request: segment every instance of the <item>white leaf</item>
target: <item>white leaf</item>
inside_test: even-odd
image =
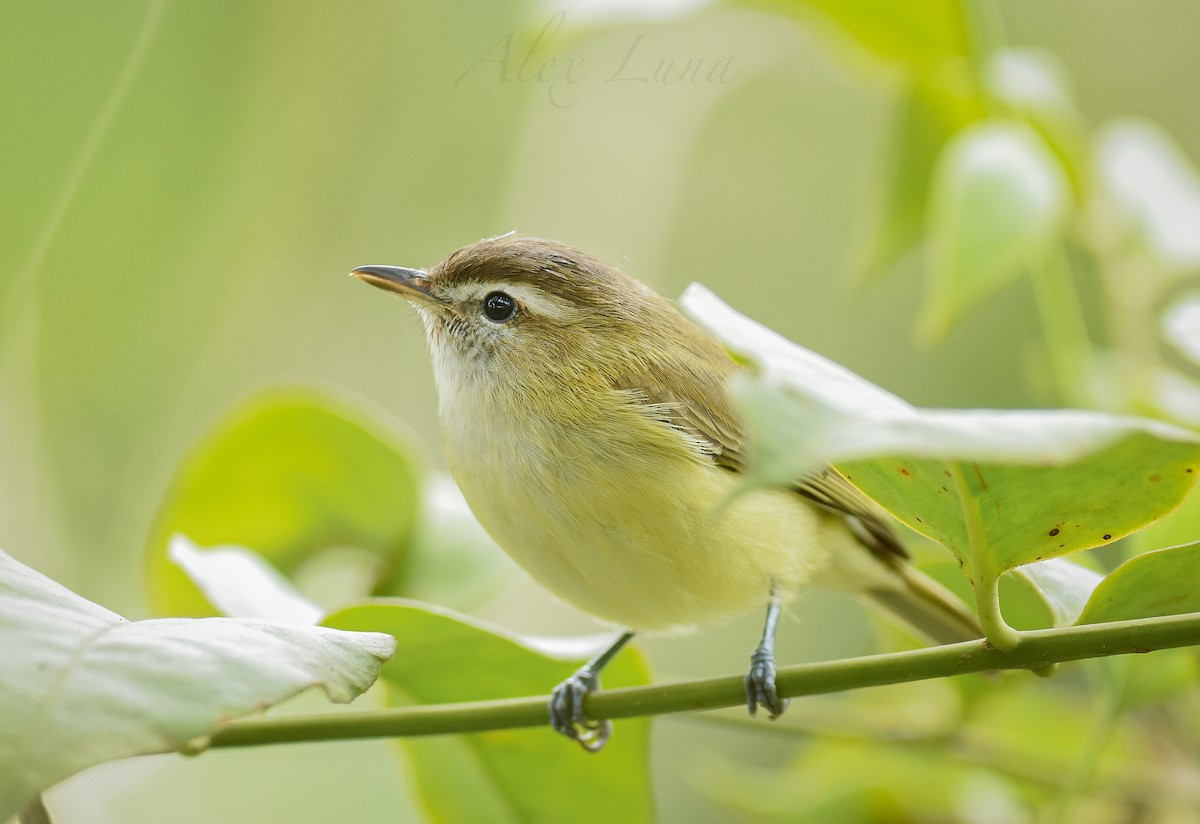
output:
[[[1200,435],[1154,420],[1070,410],[917,410],[870,383],[738,315],[704,288],[692,285],[683,296],[683,307],[739,357],[758,367],[739,374],[730,387],[753,448],[747,483],[762,485],[788,485],[826,464],[832,464],[853,484],[910,527],[949,548],[976,582],[995,579],[1004,570],[1104,544],[1140,529],[1174,509],[1194,487],[1200,465]]]
[[[1074,461],[1132,433],[1142,432],[1167,440],[1194,441],[1196,436],[1176,427],[1146,419],[1075,410],[946,410],[918,409],[837,364],[790,341],[736,312],[703,286],[692,283],[681,298],[682,308],[735,354],[756,364],[756,374],[738,383],[735,395],[757,386],[767,389],[753,401],[794,404],[780,413],[789,418],[809,417],[812,430],[787,437],[793,443],[801,441],[806,451],[787,467],[787,477],[795,478],[824,464],[885,455],[1052,466]]]
[[[1026,578],[1039,594],[1051,613],[1054,626],[1071,626],[1077,622],[1093,592],[1103,579],[1102,575],[1065,559],[1054,558],[1016,568],[1013,573]]]
[[[345,632],[322,627],[297,627],[246,619],[164,619],[133,622],[88,601],[0,552],[0,646],[4,658],[0,673],[0,821],[6,820],[44,789],[89,766],[133,755],[171,751],[202,742],[231,719],[260,711],[312,686],[319,686],[331,700],[344,704],[366,690],[377,678],[383,663],[395,653],[395,639],[380,633]]]
[[[201,549],[184,535],[175,534],[169,542],[168,557],[183,570],[218,612],[228,617],[261,619],[302,626],[316,624],[324,611],[295,590],[287,579],[257,554],[243,547],[226,546]]]

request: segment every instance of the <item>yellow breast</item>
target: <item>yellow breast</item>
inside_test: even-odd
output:
[[[504,404],[485,393],[459,394],[442,392],[442,415],[450,467],[475,515],[495,540],[538,581],[568,602],[600,618],[636,630],[665,630],[714,620],[766,603],[772,584],[791,591],[826,562],[820,539],[825,519],[792,493],[764,489],[733,497],[740,479],[696,452],[685,435],[616,404],[592,404],[596,415],[582,419],[549,421],[518,405]]]

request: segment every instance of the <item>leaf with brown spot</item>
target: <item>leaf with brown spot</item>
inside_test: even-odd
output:
[[[989,577],[1033,561],[1091,548],[1131,533],[1166,515],[1188,495],[1197,477],[1189,470],[1200,461],[1200,435],[1152,420],[1078,411],[927,410],[916,408],[836,364],[789,341],[733,311],[708,291],[694,284],[683,297],[684,308],[735,353],[755,366],[731,387],[743,410],[756,457],[747,474],[757,484],[785,483],[821,464],[832,463],[865,493],[911,527],[945,546],[959,559],[968,578],[977,571]],[[978,518],[977,546],[968,541],[968,521]],[[1143,482],[1152,473],[1162,477],[1155,485]]]

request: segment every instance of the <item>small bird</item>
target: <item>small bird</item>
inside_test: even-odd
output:
[[[467,245],[428,270],[376,265],[358,267],[350,274],[407,299],[420,314],[431,352],[448,464],[474,515],[499,545],[548,590],[590,614],[625,629],[616,641],[552,691],[549,710],[552,727],[594,752],[605,745],[611,724],[587,718],[586,695],[600,686],[599,671],[638,632],[658,632],[705,624],[765,605],[766,623],[745,679],[749,712],[762,705],[774,720],[786,708],[775,687],[775,633],[782,601],[808,584],[862,593],[935,642],[946,643],[982,637],[977,620],[961,601],[915,569],[883,512],[830,466],[782,488],[758,489],[738,495],[752,447],[727,393],[727,381],[739,369],[718,342],[653,290],[594,257],[558,242],[509,234]]]

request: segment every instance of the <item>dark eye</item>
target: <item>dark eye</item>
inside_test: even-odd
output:
[[[512,318],[516,310],[516,302],[512,297],[502,292],[493,292],[484,297],[483,306],[485,315],[494,322],[503,322]]]

